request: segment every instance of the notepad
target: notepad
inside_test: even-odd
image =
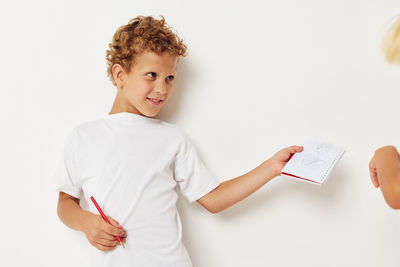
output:
[[[307,138],[303,143],[304,151],[297,153],[295,153],[281,171],[281,175],[307,182],[319,185],[324,183],[332,170],[344,153],[344,149],[336,145],[331,144],[311,138]]]

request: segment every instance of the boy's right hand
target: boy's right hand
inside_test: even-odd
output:
[[[102,251],[110,251],[114,249],[119,243],[115,236],[119,236],[124,245],[126,241],[127,232],[123,230],[121,225],[117,224],[119,223],[108,215],[107,217],[112,225],[105,222],[101,216],[88,212],[82,224],[84,232],[88,240],[93,246]]]

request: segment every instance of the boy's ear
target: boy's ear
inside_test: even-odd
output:
[[[123,67],[119,64],[114,64],[112,67],[112,72],[114,80],[117,85],[117,87],[121,87],[123,84],[123,80],[125,71],[124,71]]]

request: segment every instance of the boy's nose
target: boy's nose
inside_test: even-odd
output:
[[[162,83],[160,84],[158,84],[154,89],[157,93],[164,94],[167,92],[167,88],[166,84]]]

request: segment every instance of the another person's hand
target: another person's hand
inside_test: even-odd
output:
[[[379,187],[379,182],[377,176],[376,158],[376,154],[374,154],[373,158],[370,160],[369,165],[369,169],[371,181],[373,185],[377,188]]]
[[[268,160],[271,165],[273,168],[275,176],[281,175],[281,171],[293,154],[303,151],[304,148],[301,146],[291,146],[281,150],[276,153]]]
[[[112,225],[105,222],[101,216],[88,212],[88,214],[85,218],[83,222],[83,230],[89,242],[95,247],[100,250],[105,251],[109,251],[114,249],[119,243],[115,236],[119,236],[124,245],[126,241],[127,232],[123,230],[121,225],[115,220],[112,217],[108,216],[107,217]]]
[[[378,175],[379,167],[382,166],[382,162],[388,161],[391,158],[396,158],[400,160],[400,155],[397,150],[394,146],[386,146],[379,148],[376,150],[374,155],[369,164],[370,177],[373,184],[377,189],[380,185],[380,181],[381,177],[379,176]]]

